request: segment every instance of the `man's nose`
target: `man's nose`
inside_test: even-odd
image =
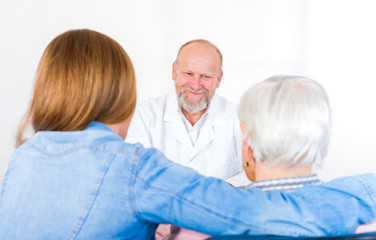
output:
[[[191,87],[195,90],[201,89],[202,87],[201,80],[199,76],[194,76],[196,77],[192,78],[191,85]]]

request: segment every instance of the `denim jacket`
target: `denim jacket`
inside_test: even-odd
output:
[[[206,178],[189,168],[173,163],[157,150],[152,148],[146,149],[138,144],[128,144],[104,124],[94,122],[83,131],[69,132],[39,132],[15,151],[13,155],[0,189],[0,239],[151,239],[158,223],[168,223],[213,235],[258,234],[270,234],[296,236],[316,236],[352,233],[360,223],[367,223],[376,218],[376,176],[372,174],[341,178],[319,186],[309,185],[290,193],[275,191],[266,194],[258,189],[245,190],[231,187],[224,181],[214,178]]]

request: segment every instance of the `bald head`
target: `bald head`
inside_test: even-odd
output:
[[[216,61],[218,65],[218,71],[221,72],[222,68],[222,64],[223,60],[222,55],[220,51],[214,44],[207,40],[203,39],[196,39],[187,42],[181,46],[179,50],[177,55],[176,62],[178,64],[181,57],[184,57],[186,52],[195,52],[195,54],[200,54],[208,56],[208,60],[212,61]]]

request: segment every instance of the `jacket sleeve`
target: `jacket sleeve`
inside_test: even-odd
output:
[[[207,178],[200,175],[192,169],[175,164],[164,157],[157,149],[147,149],[141,155],[139,163],[134,172],[133,204],[138,215],[141,220],[153,223],[170,223],[178,226],[213,235],[262,234],[297,236],[314,236],[337,235],[353,233],[359,224],[369,222],[376,218],[376,208],[375,204],[376,194],[376,176],[372,174],[364,176],[343,178],[330,182],[325,185],[316,185],[306,186],[294,192],[287,193],[275,191],[266,194],[258,189],[251,189],[245,190],[231,187],[224,181],[214,178]],[[362,179],[366,181],[366,185]]]

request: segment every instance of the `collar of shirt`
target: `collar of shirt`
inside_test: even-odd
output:
[[[180,108],[178,110],[178,114],[180,115],[182,119],[187,132],[190,138],[192,146],[194,146],[200,134],[202,127],[204,124],[206,120],[208,113],[207,111],[204,113],[202,117],[198,120],[194,126],[191,125],[191,124],[186,118]]]
[[[263,191],[268,192],[273,190],[284,191],[293,191],[298,188],[300,188],[307,184],[311,184],[318,185],[324,183],[318,178],[317,174],[312,174],[306,176],[287,178],[283,178],[266,180],[256,181],[245,187],[245,189],[254,188],[256,187],[261,189]]]

